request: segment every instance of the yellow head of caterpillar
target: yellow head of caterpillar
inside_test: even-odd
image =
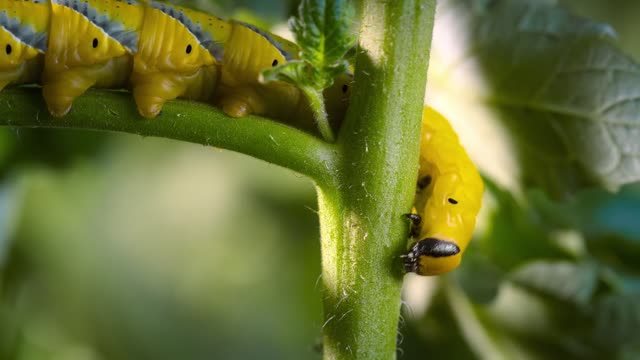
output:
[[[471,239],[475,227],[476,217],[480,209],[484,185],[478,171],[459,142],[454,130],[443,116],[429,107],[425,107],[423,112],[420,157],[420,170],[415,202],[418,210],[418,221],[414,220],[414,232],[420,239],[404,257],[406,271],[424,275],[438,275],[455,269],[460,263],[462,255]]]

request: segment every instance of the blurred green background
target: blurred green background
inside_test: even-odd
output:
[[[0,359],[32,360],[39,359],[320,359],[319,341],[322,324],[319,237],[315,191],[312,182],[290,171],[229,151],[166,140],[119,134],[0,128]],[[615,194],[593,187],[558,200],[532,185],[516,191],[509,180],[513,170],[502,165],[503,181],[487,167],[488,190],[476,238],[460,270],[438,279],[407,275],[404,306],[398,334],[399,358],[501,359],[610,358],[639,359],[640,355],[640,185],[628,185]],[[618,32],[622,50],[640,60],[639,24],[640,3],[635,0],[566,0],[560,2],[575,13],[611,24]],[[297,1],[219,1],[199,0],[183,3],[227,17],[237,17],[280,29],[296,7]],[[474,134],[460,135],[472,147]],[[442,91],[440,97],[456,100],[456,95]]]

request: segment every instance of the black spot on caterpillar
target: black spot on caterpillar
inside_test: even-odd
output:
[[[122,8],[123,1],[93,0],[0,0],[0,41],[4,42],[7,56],[0,59],[0,90],[10,84],[41,83],[49,112],[55,116],[63,116],[70,111],[74,100],[92,86],[131,90],[140,114],[148,119],[157,116],[166,102],[180,97],[219,105],[229,115],[235,117],[256,114],[286,120],[295,119],[313,124],[311,109],[299,90],[292,85],[280,83],[260,84],[258,78],[262,71],[296,58],[299,51],[297,45],[249,24],[232,20],[228,21],[196,10],[153,0],[142,2],[128,0],[126,9]],[[342,90],[343,86],[351,81],[351,75],[345,74],[337,77],[334,86],[326,90],[327,108],[331,116],[342,116],[350,95]]]

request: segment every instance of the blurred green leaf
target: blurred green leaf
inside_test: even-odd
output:
[[[36,359],[49,358],[72,359],[66,352],[75,349],[91,350],[101,359],[192,359],[221,358],[256,359],[313,358],[312,345],[322,326],[320,289],[316,284],[320,271],[317,215],[311,209],[317,207],[312,184],[308,179],[284,169],[236,153],[168,140],[116,135],[105,146],[99,161],[75,162],[64,171],[33,168],[23,173],[24,204],[10,263],[12,276],[0,301],[0,359],[27,359],[5,355],[30,352]]]
[[[462,47],[451,52],[449,72],[458,68],[479,70],[482,79],[479,84],[466,82],[466,91],[498,114],[502,122],[515,138],[520,164],[526,185],[537,185],[560,196],[579,187],[595,183],[612,189],[640,178],[640,66],[613,45],[614,33],[609,26],[571,15],[551,1],[512,0],[479,1],[469,0],[449,0],[442,3],[439,11],[442,31],[435,34],[445,39],[457,35],[454,47]]]
[[[4,129],[0,129],[0,166],[4,166],[5,161],[6,162],[12,148],[14,144],[14,141],[9,129]]]
[[[465,339],[459,323],[457,323],[454,311],[440,283],[436,288],[426,313],[420,318],[406,325],[401,322],[398,343],[400,351],[398,359],[425,359],[425,354],[429,354],[429,358],[440,359],[474,359],[473,350]],[[419,311],[423,309],[415,309],[405,308],[404,315],[410,318],[416,315],[413,311]]]
[[[581,306],[529,288],[507,282],[502,286],[498,299],[488,307],[482,307],[486,317],[484,321],[493,324],[496,333],[512,342],[522,349],[527,358],[540,359],[600,359],[604,357],[613,359],[617,358],[616,353],[618,349],[600,347],[593,338],[593,315],[591,311],[593,302],[586,306]]]
[[[559,300],[582,306],[589,304],[596,290],[598,282],[598,268],[594,264],[586,262],[576,264],[568,261],[550,261],[540,260],[525,265],[513,272],[510,276],[510,280],[517,284],[526,288],[552,297]]]
[[[69,131],[62,131],[55,129],[22,129],[0,128],[0,178],[7,176],[14,171],[18,171],[25,166],[32,165],[47,166],[59,169],[64,169],[80,159],[96,159],[104,145],[110,138],[110,134],[97,132]]]
[[[633,0],[557,0],[560,4],[564,5],[581,16],[596,19],[610,24],[615,28],[619,35],[619,42],[622,48],[625,52],[629,52],[635,59],[640,59],[640,44],[638,43],[636,35],[640,29],[640,25],[637,20],[637,16],[640,12],[640,2]]]
[[[559,259],[568,257],[567,253],[557,246],[546,229],[540,223],[536,212],[524,202],[516,200],[512,194],[501,188],[489,179],[485,178],[485,183],[488,191],[495,199],[497,206],[490,215],[488,228],[479,238],[477,242],[479,248],[491,261],[495,265],[499,267],[505,272],[525,262],[541,258],[554,258]]]
[[[557,226],[578,229],[591,238],[610,235],[620,236],[637,243],[640,247],[640,206],[640,192],[633,187],[628,186],[622,188],[619,192],[613,193],[598,189],[586,189],[579,192],[573,197],[564,203],[553,202],[539,192],[533,190],[529,196],[535,206],[545,214],[548,221]]]
[[[593,330],[592,338],[599,346],[613,349],[632,346],[636,347],[640,346],[640,312],[640,294],[637,293],[633,294],[610,294],[599,299],[595,304],[592,311],[595,318],[595,323]]]
[[[532,191],[528,194],[528,198],[541,216],[543,224],[550,230],[559,229],[573,229],[580,232],[585,240],[585,244],[591,256],[595,258],[604,266],[614,267],[618,270],[630,270],[640,275],[640,267],[637,260],[640,256],[640,197],[640,192],[637,185],[629,185],[624,187],[618,193],[612,193],[599,189],[587,189],[577,192],[574,197],[564,202],[556,202],[551,200],[540,191]]]
[[[468,297],[476,304],[487,304],[494,300],[498,293],[499,287],[504,278],[504,274],[502,270],[491,261],[487,256],[483,254],[474,245],[474,241],[465,254],[464,259],[461,265],[454,273],[455,278]]]
[[[12,179],[0,183],[0,275],[2,275],[2,270],[7,259],[11,245],[11,240],[13,239],[15,227],[18,220],[21,207],[21,190],[17,181]]]

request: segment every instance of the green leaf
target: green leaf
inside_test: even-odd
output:
[[[594,264],[588,263],[582,263],[578,264],[566,261],[537,261],[524,266],[516,271],[509,277],[513,282],[528,289],[541,293],[556,299],[583,306],[589,304],[595,292],[598,281],[598,269]]]
[[[592,256],[608,266],[623,270],[630,270],[636,273],[640,273],[640,266],[637,260],[640,255],[640,225],[638,221],[640,217],[640,184],[624,186],[618,193],[612,193],[599,189],[587,189],[579,191],[573,198],[561,203],[552,201],[542,193],[538,191],[529,192],[528,197],[540,215],[543,223],[550,231],[560,229],[573,229],[579,231],[584,238],[586,247]]]
[[[290,26],[296,38],[297,43],[301,46],[301,59],[309,64],[314,68],[330,74],[332,69],[342,68],[342,60],[348,51],[352,48],[355,39],[350,28],[353,17],[353,9],[347,1],[341,0],[303,0],[299,6],[298,16],[291,19]]]
[[[295,84],[299,86],[308,86],[312,85],[311,79],[307,76],[308,67],[303,61],[291,61],[287,63],[264,71],[260,74],[260,82],[267,83],[265,82],[282,81]]]
[[[333,142],[334,138],[325,107],[321,91],[332,85],[336,76],[343,74],[348,71],[348,65],[344,59],[347,53],[353,46],[355,39],[350,28],[353,21],[354,12],[348,1],[342,0],[304,0],[299,4],[298,15],[290,20],[290,26],[300,48],[300,60],[294,60],[282,65],[263,71],[260,78],[260,82],[281,81],[293,84],[302,89],[310,104],[320,131],[325,140]]]
[[[465,254],[464,259],[461,265],[453,274],[466,295],[476,304],[487,304],[494,300],[498,294],[499,287],[504,278],[504,273],[490,259],[480,252],[476,250],[473,241],[470,248]]]
[[[595,305],[593,309],[595,321],[592,338],[594,342],[603,347],[611,348],[615,348],[632,345],[636,347],[640,346],[640,339],[638,335],[640,332],[640,294],[613,294],[602,297]]]
[[[446,60],[442,80],[456,99],[464,98],[475,105],[491,111],[515,141],[513,150],[522,172],[524,185],[538,185],[558,196],[578,187],[591,184],[614,188],[640,179],[640,70],[640,66],[613,45],[615,34],[609,26],[571,15],[551,1],[512,0],[479,1],[467,0],[448,0],[441,3],[434,39],[434,56]]]
[[[326,109],[324,102],[322,89],[315,88],[310,80],[310,77],[305,77],[304,74],[308,73],[310,69],[301,61],[290,62],[284,65],[264,71],[261,75],[260,82],[281,81],[297,84],[307,99],[312,110],[319,130],[324,139],[330,142],[334,142],[334,136],[329,121]]]
[[[541,258],[551,258],[560,259],[567,258],[568,254],[557,246],[548,230],[539,222],[537,214],[526,202],[517,200],[512,194],[501,188],[485,176],[484,181],[488,191],[494,198],[497,204],[496,209],[491,213],[487,230],[474,242],[482,253],[488,257],[493,264],[506,271],[518,266],[525,262]]]
[[[567,201],[562,203],[552,201],[543,194],[537,191],[530,192],[529,196],[535,207],[539,209],[545,220],[550,226],[572,228],[582,231],[587,237],[592,238],[607,236],[618,236],[635,243],[640,247],[640,225],[637,220],[640,219],[640,186],[624,186],[619,192],[613,193],[598,189],[587,189],[579,191],[576,195]]]

